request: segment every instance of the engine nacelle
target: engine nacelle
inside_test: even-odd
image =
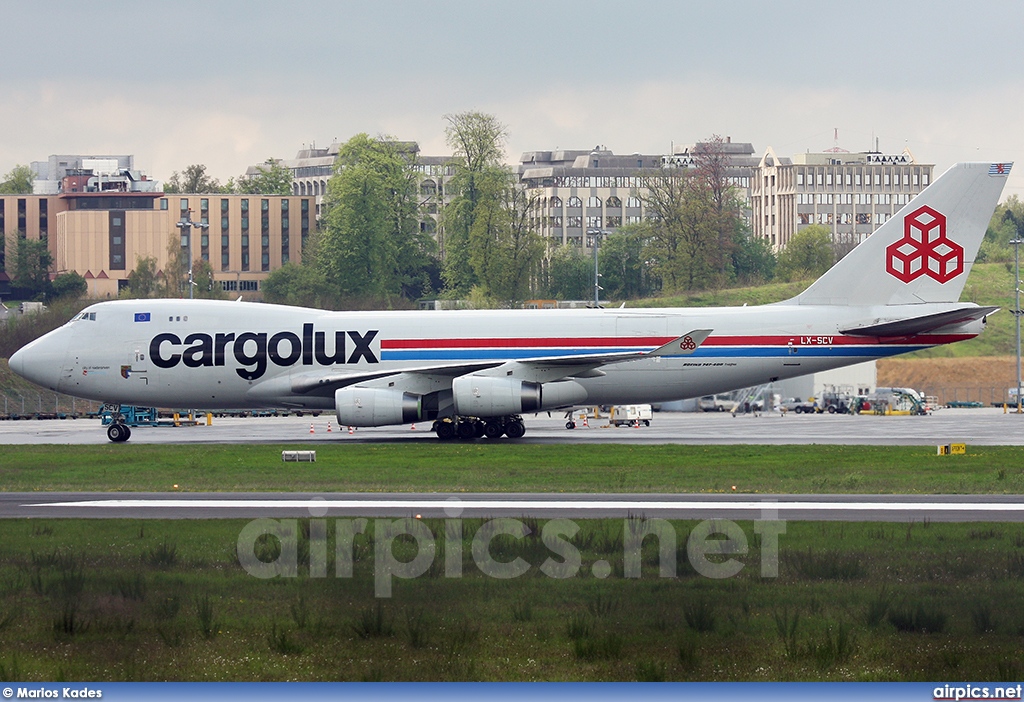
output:
[[[510,378],[468,375],[455,378],[452,384],[455,413],[460,416],[491,417],[521,414],[581,403],[587,399],[587,392],[579,383],[572,381],[562,381],[543,384]]]
[[[421,396],[392,389],[357,387],[347,387],[336,391],[335,396],[337,420],[340,426],[352,426],[369,427],[412,423],[421,419]]]

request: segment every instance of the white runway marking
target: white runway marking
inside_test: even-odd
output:
[[[851,512],[867,511],[912,512],[932,511],[957,512],[995,511],[1002,512],[1024,512],[1024,503],[936,502],[852,502],[771,500],[755,501],[696,501],[522,500],[400,500],[388,499],[346,500],[330,499],[296,500],[156,499],[117,499],[31,504],[30,507],[94,507],[100,509],[140,508],[185,509],[308,509],[315,512],[330,509],[350,510],[395,509],[464,511],[469,510],[511,510],[527,512],[538,510],[641,512],[655,510],[699,510],[708,509],[759,512],[763,510],[814,511],[829,510]]]

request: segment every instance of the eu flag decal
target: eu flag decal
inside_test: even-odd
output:
[[[147,312],[142,313],[134,313],[134,322],[147,322],[151,321],[151,313]]]

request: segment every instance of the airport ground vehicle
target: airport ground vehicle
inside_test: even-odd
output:
[[[638,404],[636,405],[627,405],[613,406],[610,417],[610,422],[613,426],[636,425],[650,426],[653,415],[651,404]]]

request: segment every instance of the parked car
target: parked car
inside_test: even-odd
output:
[[[698,405],[701,411],[710,412],[721,412],[730,411],[735,403],[728,395],[711,395],[700,398]]]
[[[779,403],[783,412],[793,412],[797,414],[806,413],[813,413],[817,412],[817,408],[814,402],[810,400],[802,400],[799,398],[788,398]]]

